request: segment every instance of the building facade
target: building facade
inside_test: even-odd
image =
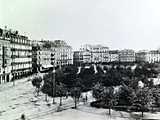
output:
[[[73,64],[79,66],[83,64],[83,57],[82,52],[78,51],[74,51],[73,58]]]
[[[65,41],[61,40],[55,40],[54,42],[54,46],[52,50],[53,51],[55,51],[55,62],[56,66],[70,65],[73,64],[73,54],[72,47],[68,45]]]
[[[117,50],[110,50],[109,53],[109,62],[119,62],[119,51]]]
[[[51,47],[48,43],[48,41],[37,41],[37,46],[39,46],[39,49],[37,49],[37,66],[39,71],[44,71],[42,70],[48,69],[54,66],[51,64],[51,55],[52,51]]]
[[[6,34],[6,30],[0,29],[0,84],[2,83],[9,82],[11,79],[11,58],[10,60],[11,56],[10,41],[10,37]]]
[[[91,58],[92,62],[96,63],[100,63],[109,62],[109,48],[101,45],[92,45],[91,47],[90,45],[91,54]]]
[[[109,62],[109,48],[105,46],[99,45],[92,45],[86,44],[82,46],[81,46],[79,55],[81,55],[80,60],[82,63],[100,63]]]
[[[11,48],[11,59],[12,57],[11,63],[11,67],[12,65],[11,71],[13,79],[18,79],[24,76],[27,76],[31,74],[32,72],[32,47],[31,42],[28,38],[28,37],[21,35],[17,35],[19,34],[15,35],[11,38],[10,42]]]
[[[82,62],[85,63],[91,63],[92,61],[92,54],[90,49],[90,45],[86,45],[88,44],[81,46],[80,51],[80,55],[83,55],[81,56],[82,58]]]
[[[69,65],[73,64],[73,54],[71,46],[67,45],[64,41],[60,40],[54,40],[56,41],[51,42],[53,41],[39,41],[39,43],[38,43],[40,47],[40,48],[37,52],[37,64],[39,67],[40,71],[44,71],[42,70],[58,66]]]
[[[147,61],[150,63],[159,63],[160,61],[160,51],[156,50],[152,50],[148,52],[147,57]]]
[[[120,50],[119,53],[119,61],[122,62],[135,62],[135,54],[134,50],[128,49],[123,49],[125,50]]]
[[[150,51],[140,51],[136,53],[136,61],[138,62],[142,62],[155,63],[159,63],[160,61],[160,51],[158,50],[152,50]]]
[[[136,62],[147,62],[147,57],[148,51],[144,50],[139,50],[141,51],[136,52]]]
[[[34,40],[32,42],[32,72],[34,73],[38,73],[39,69],[38,71],[38,60],[37,55],[38,57],[38,52],[40,49],[40,45],[39,47],[38,41]]]
[[[0,63],[1,67],[0,72],[1,73],[0,78],[0,82],[8,81],[6,82],[8,82],[12,80],[20,78],[27,75],[31,74],[32,56],[32,52],[31,54],[32,47],[28,38],[28,37],[18,34],[18,31],[14,31],[10,29],[8,30],[6,26],[5,29],[0,29]]]

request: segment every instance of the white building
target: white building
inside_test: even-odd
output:
[[[119,54],[118,50],[110,50],[109,53],[109,62],[118,62],[119,60]]]
[[[160,62],[160,51],[156,50],[153,50],[149,51],[140,51],[136,53],[136,61],[139,62],[146,62],[153,63]]]
[[[32,47],[31,42],[28,38],[28,37],[20,35],[18,35],[11,38],[11,53],[12,59],[11,63],[12,67],[12,71],[13,79],[21,78],[21,77],[31,74],[32,70]]]
[[[82,56],[82,60],[80,60],[84,62],[82,63],[98,63],[102,62],[101,63],[105,62],[109,62],[109,48],[105,46],[99,45],[94,45],[86,44],[82,46],[81,45],[80,51]]]
[[[56,51],[55,56],[56,65],[59,66],[57,65],[61,66],[65,65],[69,65],[73,64],[73,54],[71,46],[65,45],[67,46],[64,46],[56,47],[55,50]]]
[[[101,45],[92,45],[90,49],[91,49],[92,61],[92,62],[96,63],[100,63],[100,62],[104,63],[105,62],[109,62],[109,48]]]
[[[40,70],[46,69],[57,66],[69,65],[73,64],[73,56],[72,47],[66,44],[64,41],[60,40],[55,40],[54,42],[50,41],[41,41],[39,42],[40,46],[40,48],[37,52],[37,63],[40,68]]]
[[[125,50],[120,50],[119,53],[119,61],[122,62],[135,62],[135,54],[134,50],[128,49],[123,49]]]
[[[9,82],[11,79],[11,53],[10,44],[10,40],[7,38],[5,38],[0,35],[0,84],[5,82]]]

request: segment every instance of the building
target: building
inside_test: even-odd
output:
[[[0,29],[0,84],[5,82],[9,82],[11,79],[11,58],[10,60],[11,56],[10,41],[10,36],[8,35],[8,31],[5,29]]]
[[[90,45],[91,54],[92,58],[91,59],[92,62],[97,63],[102,63],[109,62],[109,48],[105,46],[99,45],[92,45],[91,47]]]
[[[0,29],[0,52],[1,66],[0,73],[1,73],[0,77],[0,81],[9,81],[20,78],[27,75],[31,74],[32,70],[31,71],[32,65],[32,51],[31,53],[32,47],[30,41],[26,36],[18,34],[18,31],[14,31],[10,29],[8,30],[6,26],[5,29]]]
[[[125,50],[120,50],[119,53],[119,61],[122,62],[135,62],[135,54],[134,50],[128,49],[123,49]]]
[[[160,62],[160,51],[156,50],[152,50],[150,51],[140,51],[136,53],[136,61],[139,62],[145,62],[152,63],[156,63]]]
[[[83,57],[82,52],[78,51],[74,51],[73,56],[73,64],[79,66],[83,64]]]
[[[50,42],[51,41],[38,41],[36,46],[40,47],[37,49],[37,66],[39,71],[44,71],[45,70],[53,67],[52,63],[51,65],[52,59],[51,61],[52,48]]]
[[[81,55],[81,62],[84,63],[102,63],[109,62],[109,48],[105,46],[99,45],[92,45],[86,44],[82,46],[81,45],[80,52],[82,53],[78,53]]]
[[[156,50],[152,50],[148,52],[147,57],[147,61],[150,63],[159,63],[160,61],[160,51]]]
[[[119,62],[119,51],[117,50],[110,50],[109,53],[109,62]]]
[[[92,54],[90,48],[91,48],[90,45],[86,44],[86,45],[81,46],[80,51],[80,55],[83,55],[81,56],[82,60],[81,59],[82,63],[91,63],[92,61]]]
[[[55,51],[55,62],[56,66],[70,65],[73,64],[73,54],[72,47],[68,45],[65,41],[61,40],[55,40],[53,44],[54,44],[54,48],[53,46],[52,51]]]
[[[39,47],[38,41],[34,40],[32,42],[32,72],[34,73],[38,73],[38,65],[37,62],[38,64],[37,60],[38,62],[37,58],[38,52],[40,49],[40,45]]]
[[[15,79],[19,79],[19,78],[27,76],[31,74],[32,72],[32,47],[31,42],[28,38],[27,36],[22,36],[24,35],[15,34],[17,35],[13,35],[10,40],[11,52],[11,63],[12,69],[11,67],[12,78]]]
[[[139,50],[141,51],[136,52],[136,62],[147,62],[147,57],[148,51],[144,50]]]
[[[37,66],[39,66],[39,70],[42,71],[46,69],[52,68],[58,66],[69,65],[73,64],[73,54],[71,46],[67,45],[68,44],[64,42],[66,41],[58,40],[54,40],[56,41],[51,42],[53,41],[39,41],[38,44],[40,47],[40,48],[37,52]]]

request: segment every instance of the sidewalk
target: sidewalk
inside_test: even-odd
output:
[[[14,86],[12,81],[10,82],[8,82],[0,84],[0,92],[3,92],[5,90],[12,89],[12,88],[20,85],[24,83],[25,82],[26,82],[34,76],[33,74],[32,76],[28,76],[28,77],[15,80],[15,86]]]

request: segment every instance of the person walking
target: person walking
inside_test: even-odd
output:
[[[21,120],[26,120],[25,115],[23,113],[21,116]]]
[[[85,99],[87,103],[88,99],[88,96],[86,94],[86,99]]]

